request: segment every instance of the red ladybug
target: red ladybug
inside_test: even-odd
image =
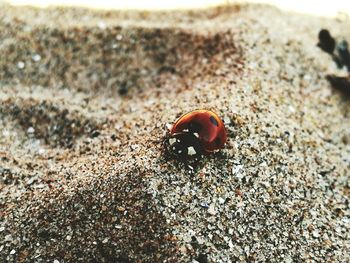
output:
[[[210,153],[223,147],[227,139],[226,131],[223,123],[216,113],[209,110],[195,110],[181,116],[172,127],[170,131],[170,136],[167,142],[168,151],[175,155],[185,159],[192,158],[198,159],[201,154]]]

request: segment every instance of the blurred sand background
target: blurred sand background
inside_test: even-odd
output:
[[[227,5],[252,3],[259,4],[266,4],[274,6],[282,10],[290,12],[295,12],[319,16],[334,17],[348,15],[350,14],[350,5],[349,1],[339,0],[330,1],[326,0],[321,0],[316,2],[312,0],[297,0],[293,1],[283,0],[207,0],[186,0],[170,1],[148,0],[111,1],[107,0],[96,1],[92,0],[76,0],[72,1],[68,0],[64,0],[60,1],[56,0],[12,0],[2,1],[15,5],[30,5],[38,7],[61,6],[66,6],[87,7],[96,9],[121,10],[149,10],[190,9],[214,7],[219,5],[223,6]]]
[[[323,17],[284,11],[272,6],[249,4],[239,4],[196,10],[162,11],[124,11],[53,7],[42,9],[31,7],[0,5],[0,202],[0,261],[5,262],[239,262],[348,262],[350,247],[350,179],[350,98],[327,81],[327,76],[343,77],[341,84],[349,85],[347,71],[337,68],[331,58],[316,46],[318,31],[327,27],[337,39],[350,39],[349,19],[345,16]],[[173,123],[182,113],[199,108],[213,109],[225,122],[229,138],[224,149],[203,159],[194,172],[180,162],[165,156],[162,142],[166,133],[165,125]]]

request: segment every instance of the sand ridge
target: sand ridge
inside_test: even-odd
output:
[[[349,219],[349,103],[342,95],[332,90],[325,77],[329,73],[341,74],[328,57],[315,47],[317,33],[321,26],[333,27],[336,35],[346,32],[346,22],[284,13],[268,6],[244,5],[189,12],[97,12],[80,9],[38,9],[5,7],[1,11],[1,32],[0,87],[0,124],[2,135],[0,140],[1,194],[1,259],[12,262],[197,262],[273,261],[296,262],[310,260],[343,262],[348,260],[350,224]],[[207,157],[193,172],[177,161],[166,158],[162,144],[166,132],[165,125],[183,113],[198,108],[208,108],[218,113],[226,123],[229,139],[224,150]]]

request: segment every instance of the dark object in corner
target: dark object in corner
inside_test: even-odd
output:
[[[321,29],[318,35],[319,41],[317,45],[319,47],[325,52],[331,55],[333,60],[337,65],[340,69],[345,66],[350,73],[350,53],[348,49],[348,44],[346,40],[342,40],[340,43],[336,44],[336,40],[332,37],[329,31],[325,29]]]
[[[348,45],[347,41],[343,40],[337,45],[337,50],[339,62],[342,67],[344,64],[347,68],[349,72],[350,70],[350,54],[348,49]]]
[[[336,43],[334,38],[330,35],[329,31],[325,29],[322,29],[319,33],[318,37],[319,39],[319,43],[316,45],[318,46],[325,52],[331,54],[334,52],[335,47]]]
[[[326,78],[330,83],[333,88],[341,93],[348,98],[350,98],[350,78],[344,77],[340,77],[333,75],[327,75]]]
[[[331,35],[327,29],[321,29],[318,35],[319,41],[317,45],[319,47],[325,52],[331,55],[332,59],[337,65],[340,69],[345,66],[350,73],[350,53],[348,48],[348,44],[346,40],[342,40],[338,45],[335,40]],[[350,98],[350,77],[341,77],[334,75],[327,75],[326,78],[329,82],[331,84],[332,88],[338,91],[347,98]]]

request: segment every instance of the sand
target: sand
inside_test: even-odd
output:
[[[349,20],[323,18],[283,12],[270,6],[254,5],[228,6],[205,10],[160,12],[138,12],[96,11],[74,8],[37,9],[2,5],[0,11],[0,155],[1,192],[0,257],[2,262],[209,262],[350,262],[350,185],[350,102],[347,96],[330,85],[326,76],[348,77],[348,73],[337,68],[329,56],[316,47],[318,30],[327,27],[336,38],[350,37]],[[182,114],[198,108],[212,109],[224,120],[229,138],[224,149],[203,158],[194,170],[165,154],[163,144],[167,125],[171,124]]]

